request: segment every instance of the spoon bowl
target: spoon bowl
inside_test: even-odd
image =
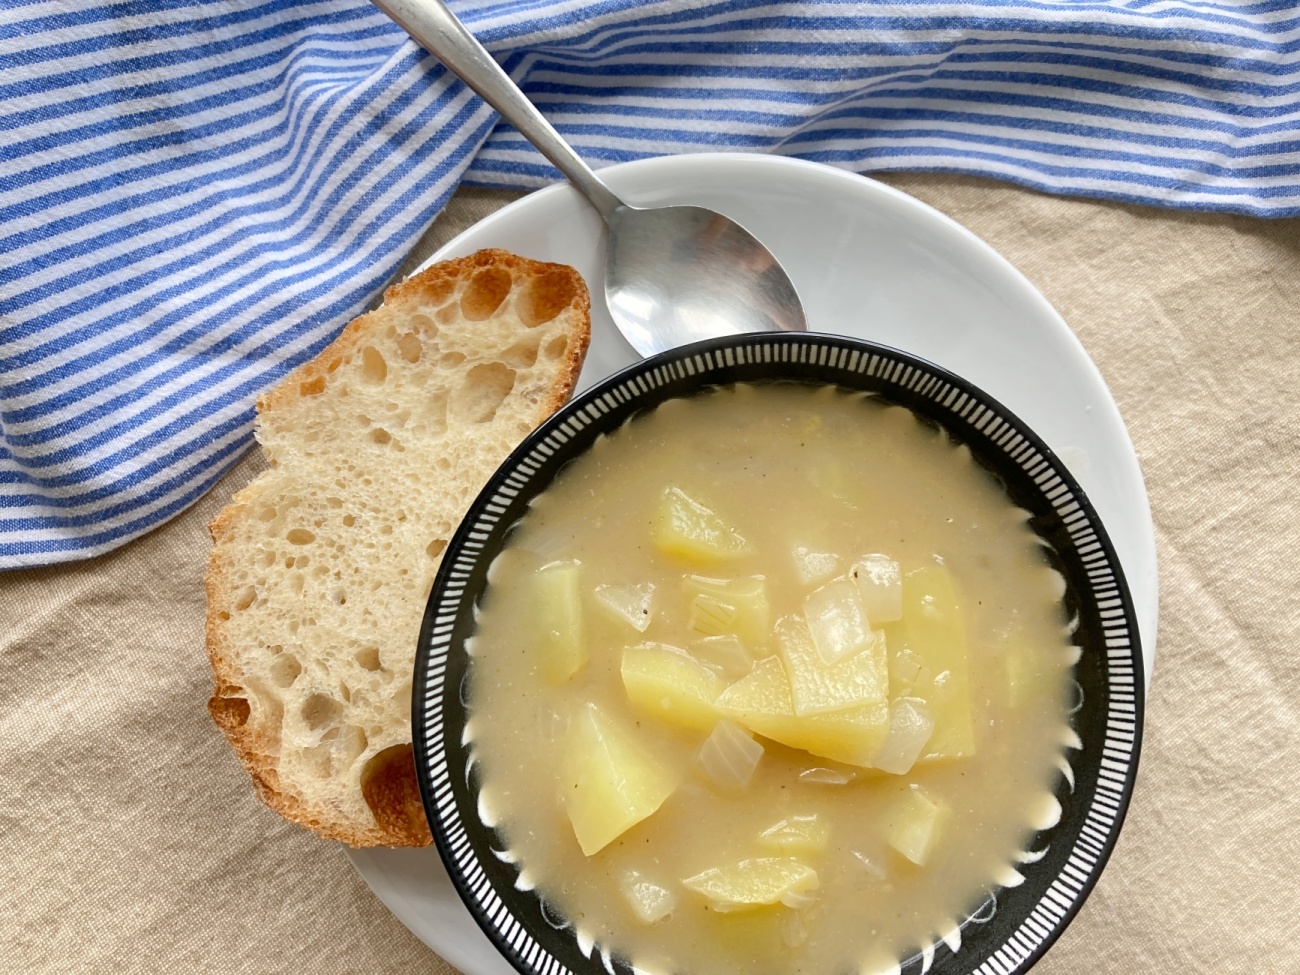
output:
[[[610,231],[606,273],[606,298],[611,315],[621,332],[640,355],[648,356],[703,339],[758,331],[806,329],[803,310],[793,285],[769,250],[743,227],[712,210],[694,206],[639,208],[622,206],[606,219]]]
[[[700,340],[757,331],[806,331],[806,318],[796,291],[784,269],[767,248],[738,223],[715,211],[693,206],[634,207],[615,195],[553,128],[506,73],[441,0],[373,0],[381,9],[487,102],[553,163],[600,214],[609,229],[606,296],[612,319],[631,346],[644,357]]]

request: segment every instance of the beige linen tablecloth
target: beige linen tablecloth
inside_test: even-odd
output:
[[[1054,198],[994,183],[944,176],[898,176],[888,181],[938,207],[981,236],[1030,277],[1073,327],[1113,390],[1141,459],[1154,511],[1161,571],[1161,632],[1136,798],[1114,857],[1082,913],[1038,968],[1042,974],[1300,972],[1296,925],[1300,896],[1300,653],[1297,647],[1300,565],[1296,478],[1300,451],[1300,221],[1265,222]],[[368,891],[338,848],[284,822],[264,807],[204,708],[210,687],[202,634],[206,523],[261,466],[251,455],[193,509],[141,540],[97,560],[0,577],[0,971],[446,973],[450,968],[399,924]],[[512,196],[463,190],[422,245],[422,255]]]

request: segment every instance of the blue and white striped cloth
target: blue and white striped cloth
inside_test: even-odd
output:
[[[118,2],[7,0],[0,16],[0,568],[72,560],[110,550],[176,514],[208,490],[250,445],[254,396],[326,343],[371,300],[462,180],[502,187],[538,187],[558,174],[378,12],[361,0],[145,0]],[[765,3],[754,0],[497,0],[453,4],[566,136],[597,165],[658,154],[724,149],[788,153],[855,170],[948,170],[1000,177],[1051,191],[1263,216],[1300,214],[1300,18],[1290,3],[1189,0],[979,0],[971,2]]]

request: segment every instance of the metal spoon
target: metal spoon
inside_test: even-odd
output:
[[[552,162],[598,211],[609,229],[605,282],[606,298],[613,320],[633,348],[644,357],[700,339],[754,331],[807,329],[804,312],[794,287],[774,256],[743,227],[715,211],[695,206],[634,207],[624,202],[585,164],[441,0],[374,0],[375,4],[484,99]]]

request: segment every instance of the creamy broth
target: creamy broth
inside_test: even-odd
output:
[[[1051,823],[1072,655],[1061,598],[1062,586],[1021,512],[967,451],[906,411],[861,395],[793,383],[731,387],[667,403],[598,441],[537,498],[493,564],[471,646],[470,721],[485,805],[548,906],[614,953],[649,971],[746,975],[886,969],[953,928],[1004,876],[1034,829]],[[933,674],[918,665],[906,612],[927,613],[935,580],[950,580],[964,636],[971,756],[922,759],[899,775],[851,765],[754,736],[763,751],[747,785],[721,784],[699,756],[708,728],[671,725],[631,702],[621,671],[625,650],[650,641],[706,658],[725,685],[740,680],[750,664],[718,653],[691,624],[689,576],[763,579],[771,627],[741,641],[750,660],[779,659],[778,622],[812,613],[807,595],[848,575],[856,561],[875,552],[899,564],[905,619],[878,624],[891,701],[905,696],[943,716],[941,696],[961,692],[961,664]],[[586,857],[564,806],[573,736],[590,702],[623,727],[674,781],[658,809]],[[811,867],[817,884],[772,905],[734,911],[684,882],[729,867],[753,874],[756,861]],[[666,492],[675,490],[712,512],[745,543],[725,558],[694,560],[657,542]],[[557,671],[540,634],[553,610],[537,604],[538,571],[557,562],[569,564],[577,585],[584,656]],[[915,795],[945,811],[921,866],[899,851],[896,819]],[[626,607],[636,593],[647,595],[648,621]],[[944,721],[937,718],[929,749],[937,745]],[[816,825],[792,837],[789,823]],[[626,612],[610,611],[611,592]]]

